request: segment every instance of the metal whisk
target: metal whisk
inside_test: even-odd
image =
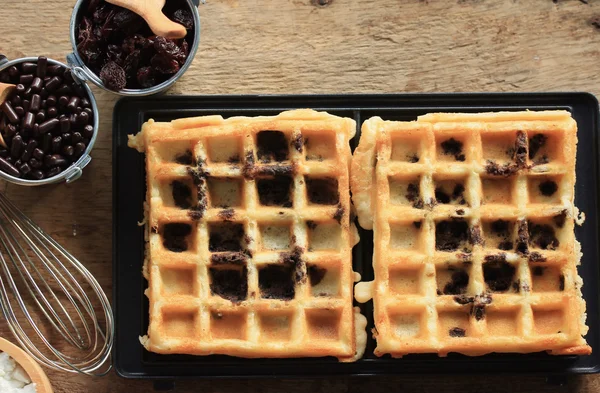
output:
[[[114,325],[110,303],[98,282],[82,264],[27,217],[11,202],[0,193],[0,273],[0,306],[10,329],[21,346],[40,363],[52,369],[94,375],[105,375],[111,369],[110,354],[113,345]],[[101,311],[97,313],[91,300],[87,293],[94,296],[93,300],[98,302]]]

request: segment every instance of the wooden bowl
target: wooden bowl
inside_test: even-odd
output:
[[[23,350],[5,339],[0,338],[0,351],[5,352],[17,362],[24,370],[28,375],[32,382],[36,384],[36,389],[37,393],[53,393],[53,390],[49,380],[41,366],[28,354]]]

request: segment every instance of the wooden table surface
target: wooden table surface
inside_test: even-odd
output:
[[[455,0],[209,0],[201,6],[202,34],[198,55],[188,72],[168,94],[314,93],[363,93],[483,91],[488,92],[582,90],[600,94],[600,28],[593,25],[594,17],[600,16],[600,0]],[[0,192],[4,192],[32,218],[83,262],[99,280],[106,292],[111,294],[111,147],[112,109],[117,97],[94,88],[100,111],[100,134],[92,153],[93,159],[81,179],[73,184],[30,188],[0,183]],[[549,385],[542,376],[474,376],[432,375],[380,378],[301,380],[186,381],[177,384],[177,391],[186,392],[288,391],[293,392],[355,392],[367,390],[437,392],[600,392],[600,376],[586,376],[570,379],[567,386]],[[11,58],[44,55],[62,61],[71,50],[69,39],[69,20],[75,0],[2,0],[0,7],[0,52]],[[152,390],[152,382],[121,379],[113,373],[102,379],[48,372],[56,392],[146,392]],[[5,324],[0,324],[0,336],[11,338]]]

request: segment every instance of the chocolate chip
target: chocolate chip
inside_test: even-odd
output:
[[[230,221],[234,218],[235,214],[235,213],[234,209],[230,208],[228,209],[221,210],[218,214],[218,217],[223,220],[226,221]]]
[[[255,163],[254,156],[252,151],[248,151],[245,155],[245,162],[242,170],[243,174],[246,179],[253,179],[254,177],[254,167]]]
[[[303,138],[301,134],[297,134],[294,139],[292,143],[297,152],[302,153],[303,147]]]
[[[529,139],[529,158],[532,159],[535,157],[540,148],[542,148],[545,144],[547,140],[547,139],[546,135],[542,134],[537,134],[535,135]]]
[[[520,292],[521,284],[521,282],[519,278],[512,283],[513,292],[518,293]]]
[[[193,209],[188,211],[188,215],[191,219],[195,221],[200,221],[198,220],[202,219],[204,212],[203,210],[199,210]]]
[[[185,252],[188,248],[187,236],[191,235],[192,228],[189,224],[179,223],[170,223],[164,225],[163,230],[163,244],[165,248],[173,252]]]
[[[405,196],[408,201],[411,202],[413,207],[419,209],[423,208],[423,202],[420,196],[419,183],[410,183],[407,187],[407,192]]]
[[[539,190],[542,195],[547,196],[551,196],[556,192],[558,188],[557,184],[553,181],[548,180],[543,182],[539,184]]]
[[[345,210],[341,204],[338,204],[336,211],[334,214],[333,218],[339,223],[341,224],[341,220],[343,217]]]
[[[518,224],[517,245],[517,252],[521,254],[528,254],[528,249],[529,237],[528,226],[527,221],[523,220],[519,220]]]
[[[514,266],[506,262],[506,256],[503,254],[493,256],[485,256],[486,261],[483,265],[484,280],[489,289],[496,292],[500,292],[505,291],[510,288],[513,281],[516,270]]]
[[[457,161],[465,161],[466,158],[462,151],[463,147],[463,143],[453,138],[449,138],[451,139],[445,141],[440,144],[443,150],[443,154],[448,155],[453,155]]]
[[[454,327],[449,330],[449,333],[450,337],[465,337],[466,335],[466,330],[458,327]]]
[[[216,265],[244,265],[247,260],[248,256],[245,252],[220,252],[222,253],[211,254],[211,264]]]
[[[192,205],[192,192],[190,188],[186,183],[176,180],[171,183],[173,200],[174,200],[175,206],[179,207],[183,209],[189,209]]]
[[[284,252],[280,253],[279,262],[285,265],[293,266],[294,274],[294,278],[297,283],[303,283],[306,281],[306,277],[303,271],[303,266],[302,255],[303,249],[296,246],[289,252]]]
[[[420,229],[422,225],[422,222],[420,221],[415,221],[412,223],[415,228]]]
[[[564,291],[565,287],[565,277],[562,273],[559,277],[559,289],[560,291]]]
[[[544,250],[554,250],[559,247],[559,240],[556,238],[554,230],[552,226],[545,224],[532,224],[528,224],[529,228],[529,244],[536,246]]]
[[[209,225],[209,249],[211,252],[232,251],[242,251],[243,247],[242,244],[242,240],[244,236],[244,229],[243,224],[237,223],[222,222],[218,223],[213,223]]]
[[[527,154],[527,139],[526,134],[522,131],[518,131],[516,139],[515,146],[514,160],[518,168],[523,168],[526,166]]]
[[[541,266],[535,266],[532,270],[532,274],[539,277],[543,276],[545,268]]]
[[[506,254],[502,253],[498,254],[492,255],[486,255],[484,258],[485,262],[493,262],[502,263],[506,262]]]
[[[513,246],[513,242],[511,241],[503,241],[498,244],[498,249],[507,251],[512,250]]]
[[[463,294],[452,297],[454,298],[452,299],[459,304],[464,305],[472,303],[476,300],[475,299],[473,296],[468,296]]]
[[[289,265],[275,265],[271,264],[259,269],[258,273],[259,279],[259,286],[262,297],[274,299],[291,300],[295,297],[294,272],[293,266]]]
[[[553,217],[553,221],[557,227],[562,228],[564,225],[566,221],[567,216],[567,212],[566,210],[562,210],[561,213]]]
[[[309,202],[316,204],[331,205],[339,204],[339,199],[338,180],[334,178],[315,178],[305,177],[305,180],[307,195]]]
[[[496,176],[500,176],[507,177],[512,175],[517,172],[518,168],[514,163],[509,163],[502,165],[500,165],[490,160],[488,160],[485,167],[486,172],[491,175]]]
[[[474,316],[477,321],[484,319],[485,315],[485,306],[481,305],[475,305],[471,308],[470,313],[470,315]]]
[[[443,294],[448,295],[457,295],[464,294],[468,285],[469,279],[469,274],[463,268],[452,273],[451,277],[451,281],[446,284],[443,289]]]
[[[253,173],[254,176],[287,176],[295,174],[296,170],[296,164],[289,165],[273,164],[275,165],[259,166],[254,168]]]
[[[186,150],[184,153],[180,154],[175,157],[175,162],[182,165],[194,165],[194,160],[193,155],[191,150]]]
[[[245,266],[240,269],[225,269],[209,268],[211,293],[236,303],[246,300],[248,291],[247,276],[247,269]]]
[[[435,197],[437,202],[442,204],[446,204],[450,203],[450,196],[444,192],[442,188],[441,187],[437,187],[435,190]]]
[[[263,162],[276,161],[283,161],[289,159],[289,152],[287,139],[285,134],[280,131],[272,131],[268,130],[258,132],[256,137],[257,139],[257,158]]]
[[[270,178],[264,178],[256,180],[256,185],[260,204],[267,206],[273,206],[292,207],[292,195],[293,179],[289,176],[277,176]]]
[[[484,244],[483,238],[482,238],[481,234],[481,230],[479,226],[475,225],[469,229],[469,240],[471,244],[476,245],[480,245]]]
[[[308,264],[307,267],[307,272],[309,279],[309,281],[311,286],[315,286],[319,284],[323,279],[327,273],[327,269],[318,267],[318,266],[310,264]]]
[[[500,220],[496,220],[491,223],[491,230],[499,235],[504,236],[508,236],[509,234],[509,223],[508,221]]]
[[[537,252],[531,252],[528,257],[528,261],[531,262],[545,262],[546,260],[546,259],[541,253]]]
[[[464,193],[465,189],[464,185],[460,184],[456,184],[453,190],[452,195],[452,200],[457,201],[461,205],[466,203],[465,199],[464,198]]]
[[[436,250],[443,251],[453,251],[458,249],[462,243],[468,242],[469,234],[469,228],[466,221],[459,219],[453,219],[455,220],[437,222],[436,227],[435,239],[436,245]]]

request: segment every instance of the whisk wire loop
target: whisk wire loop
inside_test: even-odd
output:
[[[42,364],[52,369],[98,376],[105,375],[112,367],[110,359],[114,335],[114,323],[110,302],[96,279],[81,263],[25,215],[12,202],[0,193],[0,273],[0,308],[12,333],[24,350]],[[75,355],[63,349],[63,345],[56,345],[54,337],[42,330],[32,315],[37,315],[69,345],[77,350]],[[99,302],[101,312],[97,313],[88,293],[93,294],[94,300]],[[29,295],[36,309],[31,308],[23,294]],[[26,290],[22,293],[15,278],[21,281]],[[82,285],[85,281],[92,291],[87,293]]]

